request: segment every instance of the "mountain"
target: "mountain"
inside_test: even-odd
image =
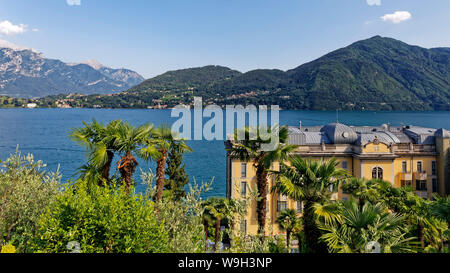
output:
[[[203,89],[207,88],[216,82],[225,82],[242,75],[242,73],[226,67],[212,65],[199,68],[192,68],[173,71],[170,71],[151,79],[145,81],[139,85],[130,89],[128,92],[136,92],[152,90],[169,91],[179,90],[184,91],[191,89]]]
[[[117,81],[126,83],[127,87],[129,88],[137,85],[141,83],[145,80],[140,74],[131,70],[123,68],[119,69],[115,69],[107,67],[95,60],[89,60],[85,62],[82,62],[82,64],[86,64],[90,66],[104,75],[112,79]]]
[[[83,97],[74,102],[74,106],[83,107],[98,106],[116,108],[144,108],[155,106],[172,107],[181,103],[191,104],[194,96],[202,97],[206,104],[214,103],[222,106],[230,104],[278,105],[284,109],[329,110],[450,110],[450,48],[441,48],[427,49],[410,45],[394,39],[376,36],[369,39],[360,41],[332,52],[318,59],[287,71],[264,69],[255,70],[244,73],[220,66],[210,66],[171,71],[146,81],[124,92],[110,96],[93,96]],[[44,105],[50,105],[52,100],[48,99]]]
[[[286,72],[291,80],[290,86],[298,90],[304,90],[304,104],[306,108],[323,109],[334,107],[357,105],[367,108],[382,108],[402,110],[416,110],[448,108],[450,100],[450,52],[439,49],[427,49],[416,46],[412,46],[394,39],[377,36],[370,39],[357,42],[347,47],[330,53],[319,59]]]
[[[140,75],[133,71],[125,69],[113,69],[102,66],[97,68],[93,67],[92,64],[73,64],[65,63],[59,60],[48,59],[34,50],[16,46],[10,43],[3,41],[0,46],[0,67],[0,95],[4,95],[12,97],[33,98],[46,96],[50,95],[75,93],[86,94],[107,94],[120,92],[128,89],[144,80]]]
[[[342,109],[410,110],[450,109],[450,48],[427,49],[410,45],[394,39],[376,36],[369,39],[360,41],[332,52],[316,60],[288,71],[274,70],[258,70],[242,73],[224,67],[210,66],[169,72],[149,80],[127,91],[128,96],[135,96],[153,94],[157,98],[170,105],[181,102],[189,103],[194,95],[203,97],[203,100],[209,103],[214,102],[222,105],[231,103],[238,104],[276,104],[286,109],[306,109],[319,110]]]

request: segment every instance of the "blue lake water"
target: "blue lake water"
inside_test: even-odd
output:
[[[171,124],[178,119],[170,117],[170,110],[131,110],[83,109],[0,109],[0,159],[6,159],[19,145],[22,154],[30,153],[47,164],[47,170],[55,171],[58,165],[65,181],[76,177],[77,169],[86,162],[84,150],[69,139],[68,133],[71,128],[82,126],[82,121],[90,122],[94,118],[101,122],[106,123],[113,120],[120,119],[127,121],[137,126],[145,123],[162,124]],[[223,141],[189,141],[189,144],[195,152],[185,155],[186,170],[192,180],[208,182],[214,178],[213,190],[204,196],[225,196],[226,164],[226,154]],[[339,112],[339,121],[349,125],[366,125],[373,126],[388,123],[395,125],[401,124],[450,129],[450,112]],[[336,112],[297,111],[280,111],[280,124],[298,126],[300,120],[304,126],[321,125],[336,121]],[[140,161],[140,166],[143,170],[154,169],[154,164]],[[137,190],[143,190],[143,186],[137,185]],[[137,179],[140,172],[138,168],[136,176]]]

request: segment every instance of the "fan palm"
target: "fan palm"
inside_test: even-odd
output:
[[[256,174],[258,194],[257,206],[258,230],[259,234],[265,234],[266,212],[266,206],[268,190],[268,178],[269,170],[274,162],[286,160],[291,152],[296,148],[296,146],[288,144],[289,133],[287,128],[274,126],[274,127],[266,131],[271,135],[278,133],[279,137],[279,141],[271,151],[266,151],[262,149],[263,145],[271,144],[271,139],[267,140],[262,136],[264,132],[261,128],[256,129],[247,127],[242,130],[235,130],[234,139],[239,141],[232,142],[231,148],[227,149],[231,156],[246,162],[252,161],[253,165],[256,170]],[[241,134],[245,137],[243,141],[238,138]],[[256,137],[251,137],[254,133]]]
[[[214,251],[216,251],[220,238],[220,234],[221,222],[224,218],[229,217],[232,213],[232,208],[228,199],[224,198],[210,198],[204,202],[204,207],[205,211],[204,213],[211,215],[215,221],[215,240]],[[208,219],[204,217],[203,219]]]
[[[286,241],[287,249],[291,248],[290,247],[290,238],[293,231],[298,228],[298,227],[301,223],[300,219],[297,216],[295,210],[289,209],[281,212],[277,218],[277,222],[281,230],[282,230],[286,231]]]
[[[364,204],[361,209],[359,203],[353,199],[342,203],[340,210],[336,213],[340,216],[334,218],[338,221],[322,222],[319,226],[325,232],[321,237],[327,244],[331,252],[348,253],[365,253],[373,251],[372,247],[376,245],[380,246],[379,251],[386,252],[412,252],[413,250],[409,243],[413,238],[406,238],[407,230],[404,229],[406,219],[398,214],[391,214],[384,205],[379,203],[374,205],[368,202]]]
[[[140,156],[144,155],[148,156],[148,155],[156,153],[155,148],[147,146],[142,149],[142,145],[148,139],[152,132],[153,128],[152,124],[143,125],[137,128],[127,123],[119,123],[115,131],[114,138],[114,145],[118,151],[122,156],[120,160],[117,164],[117,168],[121,175],[126,188],[127,193],[129,193],[132,181],[132,178],[138,163],[134,155],[135,152]]]
[[[91,124],[83,123],[85,127],[72,129],[69,134],[71,139],[80,145],[86,147],[86,149],[89,154],[89,172],[85,172],[84,176],[93,173],[93,169],[96,169],[101,175],[101,179],[97,180],[99,185],[109,182],[109,176],[112,163],[116,149],[115,144],[115,131],[117,127],[121,122],[120,120],[112,121],[106,127],[102,123],[98,123],[95,118]]]
[[[347,173],[342,169],[337,168],[338,164],[337,160],[333,158],[325,162],[315,161],[311,159],[304,159],[299,156],[293,156],[289,158],[289,165],[282,163],[279,172],[273,172],[276,177],[276,183],[272,190],[288,196],[297,201],[302,201],[304,205],[303,214],[303,227],[307,242],[308,251],[313,253],[320,252],[326,252],[326,246],[320,243],[319,240],[321,233],[316,224],[316,217],[314,213],[314,205],[318,203],[322,204],[331,199],[332,192],[337,190],[340,180],[347,177]]]
[[[376,203],[380,201],[379,188],[381,181],[377,180],[369,180],[358,178],[351,178],[343,183],[342,187],[343,191],[349,193],[359,201],[361,209],[366,202]]]
[[[165,175],[166,163],[169,151],[172,145],[176,144],[181,152],[192,152],[192,149],[187,145],[185,140],[181,139],[176,132],[172,132],[171,128],[163,125],[162,125],[152,130],[151,137],[147,138],[145,142],[147,146],[143,157],[147,160],[151,159],[155,159],[157,164],[156,174],[157,178],[156,183],[156,201],[158,202],[162,199],[165,182]]]

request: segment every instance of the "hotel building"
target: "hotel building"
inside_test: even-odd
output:
[[[450,132],[444,129],[438,129],[409,126],[392,127],[386,124],[378,127],[374,126],[349,126],[339,123],[328,124],[324,126],[304,127],[300,123],[298,127],[289,127],[289,143],[298,146],[294,153],[306,158],[310,158],[325,161],[334,157],[339,161],[339,167],[346,170],[354,177],[368,179],[382,179],[391,183],[395,187],[412,186],[415,190],[417,195],[423,198],[431,198],[434,194],[447,195],[450,190],[450,162],[448,162],[450,146]],[[248,194],[248,188],[257,189],[256,170],[251,162],[243,162],[227,153],[227,198],[240,199]],[[267,199],[267,215],[266,234],[277,234],[279,230],[276,221],[279,212],[288,209],[293,209],[302,214],[302,204],[279,194],[269,192]],[[256,234],[258,229],[256,207],[256,202],[252,202],[248,210],[247,217],[241,224],[241,230],[249,234]],[[345,199],[346,195],[341,190],[334,194],[334,198]],[[272,177],[268,182],[270,188],[275,184]],[[231,147],[232,142],[228,140],[225,144],[226,148]],[[279,163],[273,165],[274,170],[279,169]]]

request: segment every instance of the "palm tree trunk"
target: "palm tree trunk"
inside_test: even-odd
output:
[[[286,231],[286,243],[288,251],[289,253],[290,251],[290,237],[291,233],[290,231]]]
[[[109,173],[110,174],[111,165],[114,157],[114,153],[110,151],[108,151],[107,154],[108,159],[105,165],[102,170],[102,180],[104,181],[99,181],[99,183],[104,183],[105,181],[108,185],[110,181]]]
[[[217,218],[216,222],[215,233],[215,237],[214,252],[216,252],[218,243],[219,243],[220,235],[220,231],[221,219],[219,218]]]
[[[167,157],[167,150],[160,150],[161,155],[162,155],[160,159],[157,162],[157,172],[156,170],[157,176],[157,189],[156,202],[160,202],[162,198],[165,181],[165,168]]]
[[[309,253],[327,253],[327,246],[319,241],[321,233],[315,221],[314,208],[313,209],[314,202],[309,201],[305,201],[303,218],[304,218],[303,224],[307,247]]]
[[[205,238],[205,252],[207,252],[208,248],[208,226],[205,222],[204,224],[204,228]]]
[[[418,229],[418,237],[420,241],[421,247],[423,249],[425,248],[425,244],[424,231],[424,226],[422,222],[420,221],[419,220]]]
[[[267,201],[267,185],[268,187],[267,178],[268,174],[267,173],[263,166],[257,164],[256,168],[257,168],[256,172],[257,178],[257,185],[260,199],[257,202],[257,210],[258,224],[259,230],[258,228],[258,233],[265,236],[266,213],[267,205],[266,206]]]
[[[126,152],[128,153],[118,162],[118,168],[121,174],[123,180],[125,184],[126,193],[129,194],[132,181],[132,177],[138,164],[137,160],[134,157],[130,152]]]

